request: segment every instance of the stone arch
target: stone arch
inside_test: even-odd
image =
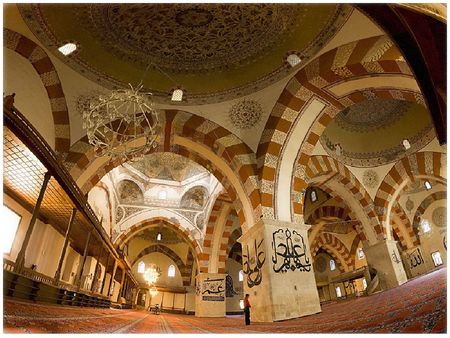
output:
[[[340,239],[333,235],[329,233],[323,233],[319,235],[311,246],[311,255],[315,256],[320,247],[327,247],[331,248],[337,258],[338,256],[341,261],[342,265],[344,271],[348,271],[353,265],[351,256],[349,251],[346,246],[342,243]]]
[[[130,265],[133,266],[140,259],[145,256],[154,252],[158,252],[163,254],[172,259],[177,266],[180,272],[183,282],[183,286],[190,286],[191,282],[192,269],[188,270],[188,264],[184,264],[181,258],[172,250],[166,246],[160,244],[156,244],[145,248],[134,258]],[[191,252],[189,249],[189,253]]]
[[[131,226],[121,233],[114,242],[114,245],[118,248],[123,248],[127,241],[131,239],[135,235],[141,231],[145,229],[156,225],[160,225],[161,221],[165,227],[168,227],[182,234],[183,238],[188,242],[194,251],[195,251],[197,259],[202,254],[202,249],[200,245],[196,239],[192,236],[189,230],[184,227],[180,224],[164,217],[155,217],[150,219],[146,219]]]
[[[67,104],[63,89],[57,72],[51,60],[43,48],[42,48],[33,41],[19,33],[4,27],[3,31],[4,35],[3,43],[5,47],[19,54],[29,61],[40,77],[48,95],[52,112],[55,131],[55,151],[65,157],[69,151],[70,147],[70,122]]]
[[[225,266],[227,255],[227,247],[231,230],[237,216],[230,203],[217,199],[211,211],[206,229],[205,238],[203,244],[203,254],[199,260],[200,268],[200,272],[221,273],[225,273]]]
[[[394,211],[391,215],[391,222],[393,230],[396,232],[398,238],[399,238],[402,249],[407,249],[411,248],[420,244],[419,239],[416,235],[410,221],[406,214],[404,210],[399,203],[396,203],[393,208],[393,212]]]
[[[315,156],[311,156],[305,170],[305,179],[309,182],[315,182],[315,184],[332,196],[339,195],[336,186],[348,194],[347,204],[361,223],[361,225],[356,227],[356,232],[364,234],[363,241],[367,241],[374,244],[376,237],[378,222],[372,200],[364,187],[345,165],[334,159],[328,156],[320,155]],[[331,184],[337,185],[331,188]],[[342,200],[344,196],[340,196]]]
[[[312,225],[317,223],[322,217],[333,217],[338,218],[344,220],[350,220],[349,214],[350,212],[351,211],[346,208],[344,208],[332,205],[329,205],[325,206],[321,206],[313,211],[305,223]]]
[[[357,257],[356,257],[358,246],[359,248],[360,243],[362,243],[360,236],[356,235],[352,242],[352,244],[350,250],[350,255],[352,262],[352,267],[355,268],[355,262]]]
[[[96,187],[104,191],[105,191],[108,200],[109,214],[110,230],[108,234],[110,237],[111,239],[112,235],[113,217],[113,209],[111,195],[108,186],[104,183],[100,181],[96,184],[95,188]]]
[[[411,71],[392,41],[386,36],[377,36],[349,43],[327,52],[313,60],[293,77],[282,92],[269,117],[257,151],[258,167],[260,171],[262,212],[264,217],[279,219],[284,221],[301,220],[303,210],[301,192],[307,185],[304,176],[305,168],[316,143],[325,128],[338,112],[347,106],[351,105],[364,88],[357,84],[359,79],[376,74],[378,77],[386,74],[402,76],[412,80],[417,88],[415,92],[407,91],[398,96],[400,87],[382,91],[374,91],[375,95],[386,99],[386,93],[391,97],[400,98],[423,104],[423,100]],[[346,81],[352,81],[353,86],[358,87],[358,92],[341,98],[338,93],[333,93],[332,87]],[[311,127],[305,133],[295,127],[305,123]],[[295,149],[287,149],[291,139]],[[288,188],[292,188],[290,196],[285,194]],[[294,175],[285,175],[286,171]],[[302,140],[299,148],[298,140]],[[303,123],[298,122],[304,117]]]
[[[237,228],[231,233],[228,240],[227,251],[227,257],[231,251],[232,248],[237,242],[240,246],[241,244],[237,241],[242,235],[242,230],[239,228]]]
[[[242,264],[242,248],[240,243],[236,242],[231,248],[229,252],[228,253],[227,257],[232,259],[239,263],[240,264]]]
[[[227,181],[224,186],[232,186],[234,191],[233,195],[238,197],[240,206],[235,208],[244,229],[251,227],[260,216],[260,207],[259,184],[257,173],[256,160],[254,152],[236,136],[224,128],[205,118],[181,111],[175,110],[163,110],[160,114],[161,132],[157,146],[151,152],[173,152],[191,158],[200,159],[221,183]],[[72,146],[66,161],[71,175],[85,192],[108,172],[121,163],[107,158],[95,158],[93,148],[89,145],[85,136]]]
[[[333,258],[337,267],[341,273],[347,272],[344,266],[342,257],[340,256],[327,245],[325,244],[320,243],[318,247],[316,247],[315,252],[311,251],[311,255],[314,262],[315,262],[317,254],[318,254],[320,249],[321,249]],[[320,237],[319,240],[321,240]]]
[[[410,182],[418,178],[432,178],[446,185],[446,154],[438,152],[419,152],[403,158],[397,162],[385,176],[377,192],[374,200],[375,208],[381,227],[377,233],[380,238],[390,238],[391,235],[389,222],[391,214],[391,210],[397,201],[403,188]]]
[[[413,223],[412,225],[415,235],[417,235],[417,229],[419,228],[422,215],[423,215],[428,207],[434,202],[440,200],[447,199],[447,193],[444,191],[439,191],[441,192],[436,192],[431,194],[424,199],[419,206],[416,211],[413,219]]]

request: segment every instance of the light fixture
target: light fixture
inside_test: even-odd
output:
[[[155,297],[158,293],[158,291],[156,287],[154,285],[151,289],[150,287],[150,292],[149,290],[151,297]]]
[[[429,181],[425,181],[424,184],[424,185],[426,189],[427,190],[433,189],[432,188],[432,186],[430,182]]]
[[[58,49],[63,55],[67,56],[74,52],[77,48],[76,44],[74,43],[66,43],[66,44],[58,48]]]
[[[406,150],[410,149],[411,147],[410,143],[408,139],[404,139],[402,142],[403,145]]]
[[[157,266],[153,265],[152,265],[145,271],[144,276],[144,278],[146,282],[150,285],[154,284],[160,276],[161,275],[161,271]]]
[[[288,55],[286,61],[291,65],[289,66],[294,67],[300,63],[301,61],[300,57],[296,54],[292,54]]]
[[[183,90],[179,88],[178,88],[174,90],[173,89],[172,96],[171,100],[177,102],[181,102],[183,98]]]
[[[101,95],[90,103],[90,110],[83,113],[83,128],[87,130],[88,141],[94,148],[95,156],[108,156],[123,161],[143,156],[156,146],[157,131],[158,123],[158,115],[149,96],[152,93],[141,93],[142,84],[135,88],[129,83],[130,88],[114,90],[107,96]]]

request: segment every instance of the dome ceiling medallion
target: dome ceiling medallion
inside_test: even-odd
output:
[[[55,55],[86,76],[109,88],[139,81],[134,81],[149,63],[154,63],[143,85],[161,99],[168,100],[168,94],[173,84],[163,79],[157,67],[172,75],[189,93],[189,104],[222,101],[251,93],[284,77],[293,70],[285,61],[285,52],[295,50],[305,62],[318,52],[336,33],[345,22],[352,10],[349,5],[266,4],[74,4],[66,6],[45,4],[19,4],[19,8],[26,23],[40,40],[53,51],[64,41],[75,36],[83,49],[71,58]]]

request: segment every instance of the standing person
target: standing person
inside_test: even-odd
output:
[[[249,294],[246,294],[244,300],[244,309],[245,321],[245,325],[250,325],[250,310],[251,306],[249,300]]]

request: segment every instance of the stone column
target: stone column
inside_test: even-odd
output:
[[[76,216],[77,209],[73,208],[70,220],[65,235],[63,247],[56,272],[55,273],[55,279],[54,283],[56,284],[60,281],[62,265],[65,257],[67,248],[69,241],[69,235]]]
[[[378,276],[381,289],[389,289],[401,285],[407,281],[407,277],[402,263],[402,259],[397,247],[397,242],[394,240],[383,240],[372,246],[365,248],[364,249],[369,266],[377,271]]]
[[[109,261],[110,261],[110,257],[109,252],[107,258],[107,259],[105,267],[105,270],[101,286],[100,294],[102,294],[103,296],[104,288],[108,271]]]
[[[250,296],[251,312],[251,320],[257,322],[270,322],[300,317],[320,312],[320,302],[316,285],[307,233],[309,225],[262,219],[238,239],[242,246],[243,267],[244,275],[244,296],[247,292]]]
[[[101,251],[97,257],[96,263],[94,271],[93,278],[91,286],[91,291],[97,293],[98,287],[98,283],[97,276],[98,270],[100,267],[100,260],[103,254],[104,249],[102,247]]]
[[[226,282],[225,283],[226,274],[212,273],[201,273],[196,276],[196,287],[195,310],[195,316],[200,317],[225,317],[226,311],[226,296],[225,292]]]
[[[39,214],[41,205],[43,200],[48,183],[52,175],[47,171],[44,176],[43,182],[35,205],[33,210],[31,219],[20,250],[18,254],[16,259],[16,263],[14,271],[19,273],[22,271],[25,261],[25,255],[34,227],[36,221]]]
[[[114,282],[115,278],[115,276],[117,268],[117,261],[115,258],[114,263],[114,265],[113,272],[112,272],[110,281],[108,291],[108,295],[109,297],[112,296],[113,292],[111,289],[112,286]]]

